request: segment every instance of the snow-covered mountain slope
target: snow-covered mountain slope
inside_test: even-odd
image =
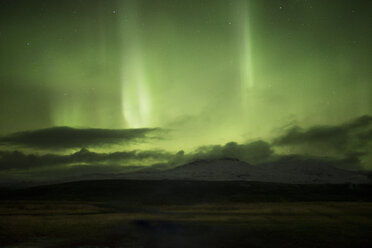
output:
[[[218,181],[254,181],[269,182],[292,183],[353,183],[371,183],[371,180],[365,175],[355,172],[338,169],[326,164],[306,163],[294,160],[283,161],[255,166],[249,164],[235,159],[221,159],[219,160],[198,160],[188,164],[165,171],[147,171],[139,172],[123,175],[123,178],[145,180],[195,180]]]

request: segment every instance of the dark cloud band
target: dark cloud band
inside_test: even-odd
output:
[[[58,166],[63,166],[71,164],[84,164],[88,165],[99,164],[105,164],[107,163],[129,165],[134,162],[145,162],[146,160],[157,161],[167,161],[171,159],[173,155],[169,153],[160,150],[158,151],[153,150],[145,151],[126,151],[110,153],[99,153],[91,152],[85,148],[84,148],[77,152],[69,155],[58,155],[54,154],[36,155],[32,154],[28,155],[18,151],[0,151],[0,171],[2,170],[33,169],[45,167],[52,168]]]
[[[32,131],[27,131],[15,133],[1,137],[0,140],[0,144],[7,145],[12,145],[43,149],[57,149],[76,148],[96,146],[111,144],[117,144],[143,141],[147,139],[156,137],[160,129],[141,128],[142,129],[77,129],[69,127],[55,127],[51,128]]]
[[[278,146],[299,147],[306,152],[310,153],[316,150],[324,150],[333,151],[340,155],[349,156],[353,154],[367,154],[371,150],[372,142],[372,116],[362,116],[349,122],[333,126],[317,126],[306,129],[302,129],[299,127],[294,127],[290,129],[283,135],[275,139],[273,143],[274,146]]]

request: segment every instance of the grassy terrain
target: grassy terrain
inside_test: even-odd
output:
[[[121,211],[99,202],[15,201],[1,201],[0,206],[0,247],[7,247],[357,247],[367,247],[372,245],[372,203],[358,202],[292,202],[228,204],[176,205],[168,205],[138,206],[137,210]]]
[[[82,248],[127,247],[182,247],[304,247],[372,247],[372,185],[298,185],[246,182],[159,181],[105,180],[67,183],[19,189],[0,189],[0,247],[12,248],[19,247],[55,248],[72,247]]]

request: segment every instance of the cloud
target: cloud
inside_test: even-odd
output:
[[[89,151],[87,148],[83,148],[79,151],[68,155],[46,154],[45,155],[25,154],[19,151],[0,151],[0,171],[9,170],[35,169],[40,168],[65,167],[68,165],[100,165],[108,164],[137,165],[157,165],[162,164],[164,168],[184,164],[199,159],[210,159],[233,158],[239,159],[254,164],[261,163],[266,161],[273,155],[273,151],[268,143],[260,141],[244,144],[239,144],[234,142],[230,142],[224,145],[217,145],[200,147],[191,153],[185,154],[182,150],[176,153],[167,152],[162,150],[132,151],[124,151],[108,153],[98,153]]]
[[[261,140],[253,142],[240,144],[235,142],[230,142],[224,145],[203,146],[198,148],[193,152],[188,154],[184,154],[174,157],[173,163],[177,164],[190,162],[199,159],[210,159],[233,158],[238,159],[256,165],[267,163],[287,162],[288,156],[295,157],[295,161],[302,164],[327,165],[347,169],[361,169],[369,166],[372,159],[372,122],[372,116],[362,116],[348,122],[332,126],[314,126],[306,129],[296,126],[290,128],[282,135],[278,137],[271,143]],[[275,149],[277,148],[287,148],[285,149]]]
[[[37,130],[13,133],[0,138],[0,144],[6,145],[20,146],[41,149],[61,149],[76,148],[96,146],[119,144],[133,142],[141,142],[153,138],[158,138],[161,130],[156,128],[152,129],[148,128],[134,129],[77,129],[69,127],[55,127],[51,128]]]
[[[367,168],[372,159],[371,149],[372,127],[372,116],[363,116],[349,122],[333,126],[317,126],[304,129],[297,127],[291,128],[281,136],[277,137],[271,144],[262,140],[240,144],[235,142],[230,142],[223,145],[202,146],[187,154],[182,150],[176,153],[159,150],[138,151],[139,150],[104,153],[91,152],[87,148],[83,148],[79,151],[68,155],[48,154],[42,155],[28,154],[18,151],[0,151],[0,171],[9,171],[41,169],[78,171],[83,172],[121,171],[121,167],[151,165],[156,169],[169,168],[201,159],[215,159],[232,158],[241,160],[254,165],[286,163],[296,163],[309,165],[329,165],[346,169],[361,169],[362,165]],[[16,144],[29,144],[34,147],[40,146],[44,148],[48,144],[55,147],[68,147],[108,144],[122,141],[130,141],[146,139],[148,134],[157,130],[149,129],[108,130],[96,129],[82,129],[73,129],[72,133],[76,133],[78,137],[71,137],[71,133],[62,138],[61,134],[52,136],[62,140],[61,142],[55,141],[50,137],[44,138],[42,134],[35,135],[35,132],[26,132],[6,137],[13,137]],[[274,151],[282,147],[290,147],[290,152]],[[67,134],[72,130],[68,128]],[[7,140],[4,136],[1,140]],[[63,141],[70,138],[73,140]]]
[[[328,126],[317,126],[304,129],[296,126],[291,128],[283,135],[275,139],[273,143],[274,146],[283,147],[289,147],[293,153],[306,153],[316,155],[323,155],[347,157],[368,155],[372,147],[372,116],[362,116],[349,122],[340,125]]]
[[[43,155],[25,154],[19,151],[0,151],[0,170],[14,170],[31,169],[46,168],[59,167],[69,165],[97,165],[101,164],[100,166],[107,164],[113,164],[134,165],[140,163],[144,165],[148,163],[152,164],[158,162],[166,162],[171,159],[174,155],[163,151],[128,151],[109,153],[99,153],[91,152],[85,148],[84,148],[77,152],[69,155],[63,155],[49,154]]]
[[[241,144],[234,142],[229,142],[224,145],[220,145],[204,146],[198,148],[192,153],[184,155],[183,151],[178,152],[174,158],[173,163],[179,164],[193,161],[199,159],[212,159],[233,158],[248,162],[254,164],[261,163],[267,161],[272,156],[274,152],[271,148],[269,143],[261,140],[249,143]]]

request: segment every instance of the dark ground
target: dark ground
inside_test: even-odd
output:
[[[146,180],[142,181],[136,180],[97,180],[95,181],[83,181],[18,189],[0,189],[0,195],[1,199],[17,200],[23,200],[27,199],[36,200],[76,200],[99,201],[120,201],[129,204],[137,203],[150,204],[192,204],[218,202],[252,202],[303,201],[372,201],[372,184],[359,185],[351,184],[292,184],[270,183],[239,181],[176,181],[164,180],[154,181]]]
[[[77,182],[20,189],[1,189],[0,194],[0,247],[52,247],[56,248],[69,247],[245,247],[372,247],[372,185],[296,185],[250,182],[157,181],[106,180]]]

